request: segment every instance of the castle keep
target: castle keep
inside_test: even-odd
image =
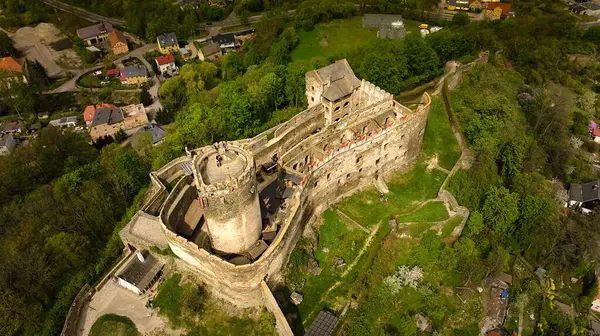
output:
[[[290,120],[249,139],[220,143],[187,151],[186,155],[174,160],[151,174],[152,185],[146,203],[120,234],[126,246],[139,249],[155,246],[170,249],[192,269],[217,295],[241,307],[262,305],[264,301],[261,282],[277,273],[286,262],[307,223],[341,197],[375,181],[391,171],[407,170],[419,154],[431,98],[426,93],[413,111],[395,101],[392,95],[366,81],[356,77],[345,59],[332,64],[306,73],[306,91],[309,107]]]

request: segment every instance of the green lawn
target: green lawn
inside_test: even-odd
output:
[[[183,328],[187,330],[186,336],[213,335],[219,336],[256,335],[275,335],[275,330],[274,326],[275,322],[272,314],[263,309],[248,309],[242,311],[238,314],[232,313],[235,309],[206,296],[201,298],[202,308],[198,311],[189,310],[186,299],[191,296],[195,288],[194,284],[183,282],[181,274],[174,274],[161,284],[158,290],[158,294],[154,302],[154,307],[159,309],[160,314],[166,316],[174,328]]]
[[[444,224],[442,228],[442,238],[449,237],[453,230],[462,222],[463,218],[464,217],[458,216],[456,216]]]
[[[377,38],[377,28],[362,28],[362,16],[359,16],[347,19],[334,20],[327,23],[319,24],[315,26],[314,30],[308,32],[303,30],[299,32],[299,43],[292,53],[292,62],[304,65],[316,58],[324,59],[333,56],[349,52],[361,46],[366,44],[371,40]]]
[[[445,178],[446,174],[437,169],[427,170],[425,163],[418,163],[414,169],[407,173],[399,175],[391,179],[388,183],[389,192],[386,196],[389,202],[381,202],[379,198],[380,194],[375,187],[370,187],[345,199],[336,206],[347,215],[361,224],[366,227],[372,226],[381,221],[387,221],[394,215],[408,212],[417,207],[419,201],[437,197],[438,190]]]
[[[101,80],[95,75],[90,73],[81,77],[78,81],[78,85],[88,88],[103,88],[108,87],[114,89],[121,89],[125,88],[121,83],[118,78],[113,78],[109,80],[105,79],[111,82],[107,85],[101,85],[102,80]]]
[[[427,124],[423,140],[423,152],[429,156],[438,155],[438,164],[445,169],[451,170],[454,165],[460,156],[461,152],[460,147],[452,131],[448,117],[442,100],[440,96],[432,98],[432,102],[428,117]]]
[[[398,222],[434,222],[446,220],[449,216],[443,202],[439,201],[431,202],[426,204],[411,214],[400,216],[397,218]]]
[[[107,315],[102,315],[93,325],[90,331],[89,336],[141,336],[136,327],[134,323],[128,318],[120,315],[109,314]]]

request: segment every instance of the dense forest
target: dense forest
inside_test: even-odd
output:
[[[449,184],[459,202],[473,210],[464,235],[455,246],[437,252],[448,257],[446,267],[460,269],[465,281],[478,281],[491,270],[502,270],[510,255],[521,255],[537,265],[575,275],[583,275],[594,269],[598,216],[561,215],[561,184],[593,179],[589,155],[599,150],[587,137],[588,116],[600,116],[594,85],[600,64],[595,58],[600,41],[600,29],[579,30],[575,19],[553,0],[536,0],[515,2],[517,17],[506,21],[471,23],[456,19],[441,31],[422,39],[411,35],[402,40],[376,40],[345,54],[300,65],[293,63],[290,56],[298,41],[298,33],[330,20],[355,15],[361,10],[350,3],[313,0],[302,2],[255,0],[233,5],[239,13],[265,12],[255,37],[247,42],[239,53],[230,53],[216,62],[193,62],[181,67],[181,74],[164,82],[159,92],[164,109],[157,114],[157,122],[168,125],[169,137],[156,148],[141,140],[134,149],[113,144],[97,151],[79,134],[48,128],[10,156],[0,160],[0,335],[57,335],[71,301],[83,284],[97,281],[118,256],[121,248],[116,232],[127,221],[148,184],[148,172],[182,154],[185,146],[192,147],[254,135],[296,114],[305,107],[304,72],[345,56],[358,75],[395,94],[427,82],[441,74],[447,60],[472,60],[479,51],[490,50],[490,65],[478,67],[466,77],[462,86],[449,97],[460,128],[473,152],[473,163],[469,171],[460,171]],[[105,15],[125,18],[131,31],[150,40],[160,33],[173,30],[183,37],[197,35],[199,22],[217,20],[234,8],[217,11],[211,8],[183,9],[162,0],[71,1]],[[362,11],[392,13],[427,20],[427,2],[400,3],[389,0],[372,0],[363,2]],[[561,334],[578,323],[549,312],[544,317],[547,325],[546,334]],[[3,0],[2,5],[12,13],[22,13],[21,17],[30,17],[39,11],[35,1]],[[568,60],[573,53],[589,55],[594,60],[582,65]],[[593,293],[588,291],[574,301],[579,309],[585,310]],[[530,296],[540,294],[527,283],[517,290]],[[284,16],[282,9],[297,6],[296,17]],[[7,43],[6,52],[13,52]]]

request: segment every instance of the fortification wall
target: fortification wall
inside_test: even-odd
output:
[[[305,226],[319,213],[323,211],[342,195],[350,193],[373,182],[374,177],[393,171],[405,171],[413,164],[419,154],[429,106],[427,103],[417,111],[401,117],[392,125],[376,132],[369,137],[342,147],[334,153],[318,162],[304,175],[305,181],[302,188],[290,200],[285,221],[275,240],[256,262],[246,265],[234,265],[208,252],[167,230],[167,240],[174,253],[193,266],[200,278],[210,286],[217,295],[241,307],[260,305],[265,304],[260,285],[261,281],[278,272],[287,261],[289,255],[298,241]],[[315,137],[304,140],[320,142]],[[309,142],[304,145],[310,147]],[[344,128],[340,126],[339,132]]]

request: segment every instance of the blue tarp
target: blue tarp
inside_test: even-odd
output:
[[[507,289],[503,289],[500,296],[502,300],[503,299],[507,299],[508,297],[508,291]]]

